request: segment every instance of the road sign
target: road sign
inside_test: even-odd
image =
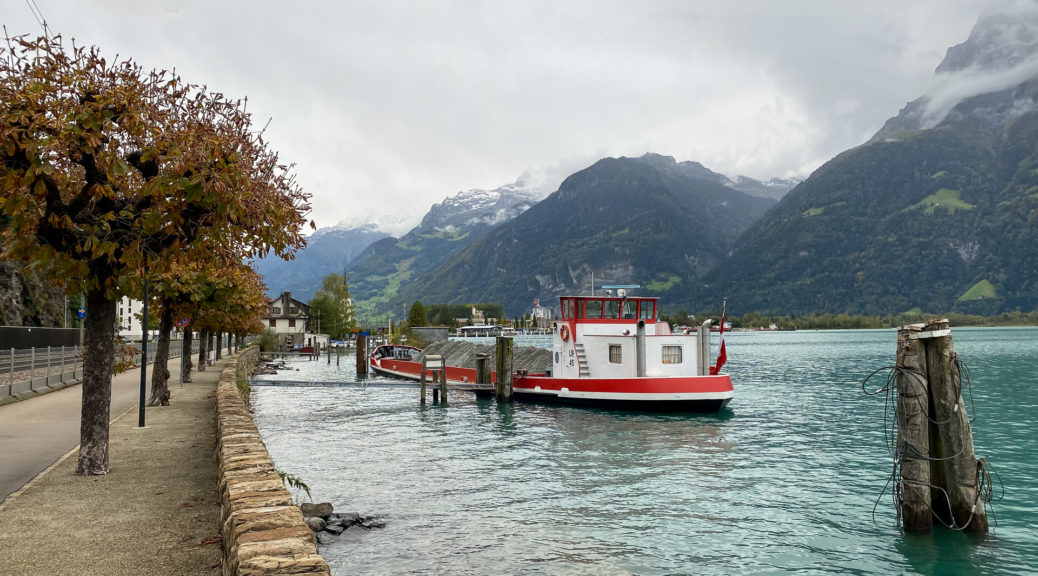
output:
[[[189,321],[189,317],[184,317],[177,322],[177,326],[182,328],[188,325]]]
[[[79,319],[85,318],[86,311],[85,308],[81,307],[77,309],[77,315]]]

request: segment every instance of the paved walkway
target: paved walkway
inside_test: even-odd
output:
[[[228,362],[226,357],[203,372],[194,371],[192,384],[172,383],[171,406],[146,408],[146,428],[138,428],[139,374],[137,370],[113,377],[113,421],[110,432],[110,474],[94,477],[75,477],[76,452],[58,462],[52,469],[0,503],[0,574],[7,576],[46,574],[93,575],[138,574],[219,574],[221,554],[215,447],[215,388],[219,375]],[[24,483],[78,445],[80,386],[76,386],[0,408],[0,451],[4,465],[0,471],[0,494],[8,494],[12,485]],[[171,373],[178,374],[179,360],[170,362]]]

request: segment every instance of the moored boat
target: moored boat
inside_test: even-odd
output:
[[[658,299],[651,297],[629,297],[621,288],[615,296],[569,296],[560,298],[561,318],[552,325],[551,364],[541,372],[519,370],[513,377],[513,395],[515,399],[585,405],[619,409],[712,412],[722,410],[735,395],[730,377],[719,372],[727,357],[723,348],[716,365],[711,367],[709,347],[709,321],[692,331],[672,332],[668,324],[659,320]],[[379,373],[418,379],[423,364],[412,347],[380,346],[372,354],[371,367]],[[447,382],[472,385],[476,379],[475,367],[452,366],[449,358],[445,358]]]

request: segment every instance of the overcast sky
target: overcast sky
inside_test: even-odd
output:
[[[995,4],[990,0],[704,0],[611,2],[603,0],[370,1],[34,0],[53,31],[102,48],[104,54],[128,56],[148,68],[176,68],[183,78],[236,98],[247,95],[257,125],[270,121],[269,140],[285,161],[295,162],[300,184],[312,195],[313,218],[320,227],[373,216],[400,215],[415,223],[432,204],[463,189],[504,186],[532,166],[565,175],[605,156],[636,156],[650,151],[699,162],[720,173],[758,178],[804,176],[838,153],[865,141],[904,105],[934,86],[934,71],[949,46],[965,41],[981,9]],[[1,0],[0,17],[11,35],[41,31],[26,0]]]

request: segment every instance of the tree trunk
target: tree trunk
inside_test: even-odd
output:
[[[216,333],[215,359],[218,360],[222,358],[222,353],[224,334],[222,331]]]
[[[199,353],[198,372],[204,372],[206,367],[208,335],[207,331],[202,330],[199,335]]]
[[[103,475],[109,472],[109,429],[113,366],[114,362],[114,342],[117,302],[106,297],[103,289],[88,290],[84,337],[84,352],[80,436],[80,447],[76,475]]]
[[[168,367],[170,340],[170,335],[173,325],[173,313],[168,301],[163,298],[159,327],[159,336],[152,371],[152,381],[150,398],[148,402],[148,406],[169,406],[170,391],[168,384],[170,374]]]
[[[184,333],[182,356],[182,383],[188,383],[192,382],[190,376],[191,370],[193,366],[192,361],[192,353],[191,353],[193,338],[193,331],[189,326]]]

